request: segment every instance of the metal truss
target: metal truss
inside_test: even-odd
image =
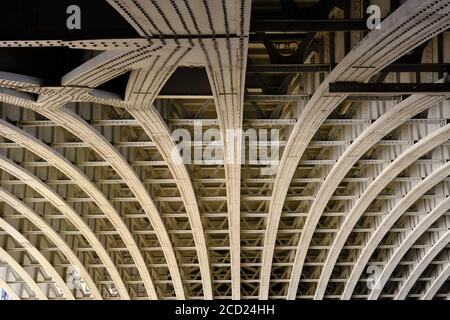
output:
[[[154,292],[150,275],[145,265],[145,262],[131,234],[115,209],[108,200],[84,174],[65,158],[57,152],[32,136],[14,126],[11,125],[4,121],[0,121],[0,129],[2,136],[6,137],[31,151],[46,161],[60,171],[89,194],[92,199],[96,204],[104,213],[108,217],[112,224],[121,236],[131,255],[136,261],[136,265],[140,272],[142,279],[151,286],[152,292]]]
[[[344,221],[339,231],[334,240],[324,265],[316,293],[319,297],[324,293],[326,279],[329,278],[335,262],[345,242],[351,231],[364,212],[369,206],[375,198],[391,181],[391,179],[399,174],[404,170],[414,163],[414,161],[438,146],[444,141],[448,139],[450,132],[450,126],[445,126],[424,138],[403,153],[380,173],[377,178],[373,181],[359,198]]]
[[[7,265],[2,265],[9,269],[9,273],[12,273],[17,281],[17,282],[21,282],[25,284],[33,293],[29,295],[31,299],[34,295],[35,298],[43,300],[47,300],[47,297],[44,292],[39,286],[36,282],[27,272],[7,251],[0,247],[0,259]],[[21,297],[24,295],[20,294],[17,296]],[[23,288],[18,289],[23,291]],[[6,274],[8,274],[7,270]]]
[[[46,278],[51,277],[50,279],[58,286],[53,290],[52,297],[70,299],[74,299],[74,296],[61,276],[51,263],[47,259],[26,237],[22,235],[22,233],[14,228],[13,226],[3,219],[0,219],[0,225],[3,230],[13,239],[18,243],[23,245],[23,249],[27,251],[35,260],[45,268]]]
[[[327,94],[327,85],[342,78],[362,82],[369,79],[375,71],[382,68],[406,52],[401,50],[411,50],[411,48],[419,45],[428,39],[440,29],[442,24],[449,23],[436,17],[427,27],[421,26],[419,20],[427,16],[432,17],[431,11],[419,14],[414,18],[419,19],[416,23],[412,20],[402,24],[406,19],[401,9],[406,10],[406,6],[395,12],[383,21],[384,25],[383,32],[374,29],[365,40],[363,45],[357,47],[338,65],[316,91],[307,104],[292,132],[282,157],[279,171],[273,188],[271,206],[269,210],[269,220],[267,224],[267,232],[261,279],[262,279],[260,297],[266,299],[269,291],[270,267],[273,255],[273,247],[276,236],[276,227],[279,223],[284,198],[289,188],[289,183],[295,172],[295,162],[299,161],[308,143],[316,131],[318,126],[344,99],[346,95],[333,95]],[[291,278],[291,287],[288,294],[289,298],[295,298],[304,260],[310,239],[314,230],[308,229],[306,233],[302,233],[299,242],[299,248]],[[420,31],[416,37],[412,38],[403,31],[408,30],[407,23],[414,24]],[[422,5],[426,6],[428,3],[417,3],[409,2],[404,5],[414,6],[418,13]],[[317,112],[317,105],[322,105],[321,112]],[[441,10],[436,3],[433,10]],[[397,46],[397,42],[403,44]],[[411,45],[405,45],[408,41]],[[369,52],[364,48],[370,48]],[[306,131],[308,136],[303,135]]]
[[[21,299],[19,297],[11,286],[6,282],[2,279],[0,279],[0,285],[5,292],[7,293],[11,300],[17,300]]]
[[[0,41],[0,284],[10,299],[138,299],[448,299],[450,207],[450,109],[448,88],[450,4],[449,0],[407,1],[397,8],[394,1],[380,1],[384,14],[380,28],[368,31],[364,14],[365,0],[308,2],[268,0],[211,1],[105,0],[108,9],[122,20],[110,35],[82,29],[77,39],[60,29],[61,39],[38,29],[18,40],[7,33]],[[179,128],[192,136],[191,152],[204,155],[212,145],[221,152],[215,161],[185,161],[185,154],[177,152]],[[58,79],[47,79],[42,71],[52,69],[45,56],[67,51],[78,59],[75,68],[52,68]],[[30,54],[22,64],[8,64],[17,47]],[[270,135],[276,129],[278,138],[262,139],[258,134]],[[217,131],[212,143],[202,139]],[[249,158],[256,149],[257,159]],[[69,58],[66,67],[75,65]]]
[[[404,283],[402,284],[400,289],[399,289],[395,298],[397,300],[401,299],[405,299],[408,293],[425,269],[432,261],[448,244],[450,240],[450,233],[448,230],[426,253],[422,258],[413,268],[413,269]]]
[[[438,204],[428,216],[421,220],[417,226],[410,232],[393,254],[384,268],[378,280],[379,285],[370,292],[368,299],[377,299],[387,280],[393,271],[395,267],[396,263],[395,262],[402,258],[405,253],[417,239],[434,223],[440,218],[442,214],[448,210],[449,203],[450,201],[447,199]],[[439,246],[448,244],[448,231],[444,236],[442,240],[445,243],[438,242],[439,244],[437,248],[433,247],[429,253],[433,253]],[[426,263],[426,260],[423,262]]]
[[[429,300],[433,298],[439,290],[450,275],[450,268],[448,263],[441,273],[439,273],[437,277],[430,284],[422,298],[424,300]]]
[[[343,299],[349,299],[363,270],[363,266],[367,264],[371,256],[378,246],[383,238],[389,231],[395,223],[404,213],[411,206],[417,201],[431,188],[447,177],[450,173],[450,162],[448,162],[434,171],[429,176],[419,183],[404,196],[402,200],[400,200],[386,217],[382,220],[383,227],[376,230],[367,241],[364,248],[360,254],[347,282],[344,290],[342,296]]]

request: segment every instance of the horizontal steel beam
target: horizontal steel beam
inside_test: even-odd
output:
[[[188,246],[175,246],[173,250],[180,251],[195,251],[195,245],[190,245]],[[263,248],[262,244],[257,246],[242,246],[242,250],[247,251],[261,251]],[[142,247],[140,251],[147,252],[156,252],[161,251],[160,247],[154,246],[156,247]],[[214,251],[229,250],[229,246],[209,246],[207,250]],[[312,245],[309,249],[318,250],[329,250],[331,246],[329,245]],[[346,250],[360,250],[365,247],[362,245],[346,245],[342,248]],[[292,250],[296,248],[296,246],[280,245],[276,245],[275,250]],[[112,247],[108,249],[111,252],[127,252],[126,247]],[[427,249],[432,247],[432,245],[412,245],[411,249]],[[379,245],[377,248],[386,250],[389,249],[395,249],[397,245]],[[49,247],[47,248],[39,248],[43,252],[55,252],[59,249],[55,247]],[[74,247],[73,251],[92,251],[92,248],[86,247]],[[124,268],[133,267],[133,263],[117,264],[118,268]],[[340,262],[339,266],[351,266],[355,264],[355,262]],[[403,261],[400,265],[414,265],[415,261]],[[323,266],[325,263],[316,262],[308,264],[312,266]],[[432,265],[443,265],[447,261],[434,261]],[[387,262],[371,262],[370,265],[383,265]],[[90,264],[99,267],[105,266],[102,264]],[[284,264],[286,267],[293,264],[288,262]],[[247,266],[255,266],[256,264],[251,264],[247,263]],[[212,263],[212,265],[217,266],[217,263]]]
[[[261,94],[257,95],[245,95],[245,102],[276,102],[293,101],[297,101],[301,100],[305,101],[309,100],[310,96],[310,95],[301,95],[296,94],[286,95],[276,95],[264,94]]]
[[[282,126],[289,125],[295,125],[297,119],[244,119],[244,126],[247,125],[257,126],[276,125]],[[188,126],[192,126],[197,123],[203,126],[218,126],[218,121],[215,119],[168,119],[167,123],[171,125]],[[133,119],[110,119],[108,120],[94,120],[90,121],[91,125],[96,126],[126,126],[139,127],[139,123]],[[326,119],[323,123],[323,125],[338,125],[347,126],[366,124],[370,124],[370,120],[366,119]],[[27,120],[25,121],[19,121],[16,126],[23,127],[59,127],[55,122],[48,120]],[[410,119],[405,122],[407,124],[445,124],[445,119],[435,118],[425,118],[423,119]],[[382,98],[386,96],[379,96]]]
[[[266,218],[268,213],[257,212],[242,212],[241,216],[244,218]],[[201,214],[206,218],[220,218],[227,219],[227,212],[223,211],[224,212],[215,212],[211,213],[207,212]],[[308,212],[287,212],[282,215],[287,218],[308,217]],[[428,214],[426,211],[406,211],[403,216],[414,217],[424,216]],[[328,217],[345,217],[349,212],[324,212],[321,216]],[[368,211],[363,214],[367,217],[375,217],[384,216],[388,213],[385,211]],[[164,218],[182,218],[186,217],[186,214],[182,213],[163,213],[160,215]],[[130,213],[128,214],[123,214],[124,219],[134,219],[145,218],[145,214],[141,213]],[[101,214],[87,214],[82,217],[88,219],[105,219],[105,216]],[[64,215],[56,214],[44,214],[45,219],[65,219]],[[15,219],[26,219],[22,215],[16,214],[4,214],[4,218]],[[450,212],[445,215],[450,217]]]
[[[168,185],[176,183],[175,179],[168,179],[158,178],[156,179],[144,179],[142,183],[150,185],[153,184]],[[205,178],[201,179],[192,179],[194,184],[223,184],[226,180],[223,178]],[[267,184],[274,183],[274,178],[254,178],[252,179],[244,179],[241,181],[245,184]],[[320,183],[324,181],[324,178],[296,178],[291,181],[293,185],[297,184],[312,183]],[[96,180],[93,182],[100,185],[108,185],[123,184],[126,182],[121,179],[102,179]],[[72,185],[77,183],[72,180],[66,179],[61,179],[59,180],[42,180],[49,185]],[[362,178],[344,178],[341,182],[348,183],[365,183],[373,181],[375,178],[367,177]],[[422,177],[398,177],[393,180],[393,182],[419,182],[423,180]],[[25,185],[21,180],[0,180],[0,184],[5,185]],[[450,182],[450,178],[445,178],[442,182]]]
[[[420,93],[424,94],[443,93],[450,93],[450,83],[370,83],[348,82],[337,82],[335,83],[330,83],[329,88],[329,93],[350,94],[359,94],[357,93],[366,94],[387,94],[400,93],[405,94]]]
[[[450,63],[424,63],[422,64],[392,64],[383,69],[382,70],[382,71],[387,72],[449,72],[450,70]]]
[[[156,202],[180,202],[183,200],[178,196],[162,196],[160,197],[155,197],[152,199]],[[202,196],[197,200],[204,202],[222,202],[227,200],[225,196]],[[254,196],[242,195],[242,201],[254,201],[258,202],[271,200],[269,196]],[[337,195],[331,197],[331,200],[336,201],[338,200],[343,201],[351,201],[356,200],[360,197],[357,195]],[[71,198],[66,198],[66,202],[73,203],[90,203],[94,201],[87,197],[73,197]],[[313,201],[315,196],[291,196],[287,195],[286,201]],[[129,196],[131,197],[112,197],[109,202],[138,202],[135,197]],[[36,197],[27,197],[22,200],[28,203],[43,203],[48,202],[46,198]],[[375,200],[394,200],[401,199],[403,195],[378,195]],[[439,195],[424,195],[420,198],[424,200],[426,199],[431,200],[443,198]]]
[[[250,28],[250,32],[311,32],[330,31],[334,32],[339,31],[369,31],[367,27],[365,19],[347,19],[325,20],[311,20],[279,19],[256,19],[251,22]]]
[[[304,72],[331,72],[331,64],[262,64],[260,65],[247,65],[247,74],[256,73],[280,73],[284,74]]]
[[[159,166],[164,167],[168,164],[162,160],[138,160],[136,161],[130,161],[130,165],[134,167]],[[298,163],[304,166],[327,165],[332,166],[339,160],[302,160]],[[74,164],[80,167],[108,167],[110,166],[109,162],[97,160],[99,161],[81,161]],[[359,165],[381,165],[393,163],[393,160],[376,159],[361,159],[356,163]],[[52,167],[53,165],[45,161],[25,161],[18,163],[23,167]],[[244,163],[250,166],[258,166],[271,165],[278,162],[274,160],[248,160]],[[426,165],[429,164],[441,164],[445,163],[445,160],[437,159],[419,159],[414,162],[414,164]],[[220,166],[224,164],[224,160],[205,160],[195,164],[201,166]],[[449,141],[444,144],[448,145]],[[300,169],[305,167],[297,167]]]
[[[81,232],[77,230],[64,230],[59,232],[61,236],[82,236]],[[300,228],[293,229],[278,229],[279,234],[298,234],[304,230]],[[367,227],[365,228],[354,228],[351,232],[360,233],[367,233],[376,231],[376,227]],[[156,235],[156,231],[146,229],[144,230],[132,230],[133,234],[138,235]],[[118,235],[117,230],[98,230],[95,234],[101,236]],[[265,233],[265,230],[249,229],[243,229],[240,231],[244,234],[253,234],[260,235]],[[205,231],[206,234],[228,234],[228,230],[224,229],[210,229]],[[168,230],[168,234],[192,234],[192,230],[173,229],[175,230]],[[316,229],[316,233],[335,233],[340,230],[337,228],[325,228],[321,229]],[[389,231],[392,233],[403,233],[412,231],[414,229],[405,227],[403,228],[393,228]],[[26,236],[33,235],[44,235],[43,231],[37,230],[30,231],[26,230],[21,232]],[[445,232],[449,229],[442,227],[433,227],[426,230],[429,232]],[[95,249],[86,246],[85,251],[95,251]],[[8,233],[0,230],[0,236],[8,235]],[[78,249],[80,252],[81,248]]]
[[[335,66],[331,64],[265,64],[261,65],[249,65],[247,68],[247,73],[288,73],[311,72],[329,72]],[[394,63],[382,69],[383,72],[450,72],[450,63],[433,63],[411,64],[399,64]],[[366,69],[371,67],[363,66],[356,66],[352,68]]]

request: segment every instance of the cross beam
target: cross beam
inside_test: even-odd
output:
[[[446,93],[450,92],[450,83],[369,83],[347,82],[329,83],[329,93],[350,94],[385,94],[400,93],[405,94],[420,93],[424,94],[441,93]]]

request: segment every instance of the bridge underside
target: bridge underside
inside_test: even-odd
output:
[[[2,1],[0,13],[0,247],[0,298],[22,299],[450,299],[450,83],[450,0],[331,0],[167,0],[37,1]],[[381,23],[369,28],[379,8]]]

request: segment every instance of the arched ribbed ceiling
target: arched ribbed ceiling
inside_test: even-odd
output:
[[[102,26],[88,12],[86,29],[51,31],[39,24],[27,31],[11,22],[0,42],[0,286],[10,299],[377,299],[449,299],[450,202],[450,93],[447,72],[450,68],[450,0],[378,1],[383,15],[381,24],[372,30],[366,26],[365,1],[189,0],[106,0],[99,6],[82,2],[81,13],[89,8],[110,18]],[[189,148],[179,152],[180,143],[192,140]],[[20,4],[8,4],[10,10],[19,9]]]

